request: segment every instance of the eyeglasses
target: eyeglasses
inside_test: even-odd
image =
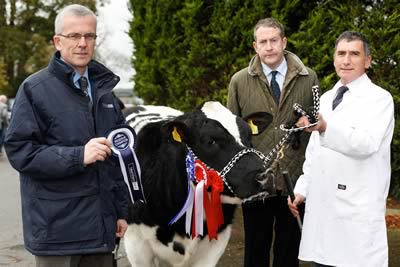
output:
[[[79,33],[71,33],[66,35],[60,34],[56,34],[58,35],[74,41],[78,41],[81,40],[82,37],[84,37],[86,41],[94,41],[97,37],[98,36],[94,33],[87,33],[83,34]]]

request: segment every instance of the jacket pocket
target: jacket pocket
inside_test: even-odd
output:
[[[335,187],[335,200],[334,204],[336,217],[339,218],[351,218],[352,221],[364,221],[368,212],[369,205],[368,204],[368,198],[371,196],[368,193],[368,188],[359,183],[350,182],[348,178],[347,180],[342,181],[338,181]]]
[[[103,232],[103,225],[100,207],[100,197],[96,192],[88,195],[73,194],[60,197],[52,198],[52,196],[39,196],[32,201],[32,226],[34,242],[43,243],[64,243],[91,240],[98,238],[102,238]]]

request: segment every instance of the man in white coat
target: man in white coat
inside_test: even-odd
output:
[[[306,200],[306,207],[299,255],[299,259],[314,262],[314,266],[359,267],[388,267],[388,251],[385,212],[391,172],[390,159],[390,147],[394,126],[394,104],[390,93],[371,82],[365,71],[371,64],[370,50],[367,40],[358,32],[346,31],[340,35],[336,41],[334,57],[334,66],[340,79],[335,86],[321,97],[319,120],[317,125],[306,130],[313,131],[306,152],[306,160],[303,166],[303,174],[298,180],[294,190],[296,198],[293,203],[288,199],[289,206],[294,216],[298,216],[297,206]],[[296,126],[305,126],[309,123],[306,117],[301,117]]]

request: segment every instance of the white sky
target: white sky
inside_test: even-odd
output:
[[[102,7],[98,6],[98,36],[99,34],[97,51],[100,56],[100,61],[113,71],[116,74],[121,77],[121,80],[117,87],[129,88],[133,87],[132,77],[134,73],[131,62],[133,48],[132,39],[128,36],[129,26],[129,22],[132,18],[132,15],[128,9],[128,5],[127,0],[111,0],[109,3]]]

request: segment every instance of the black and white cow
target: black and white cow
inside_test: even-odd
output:
[[[136,153],[141,167],[144,192],[147,204],[136,202],[131,209],[128,230],[125,236],[125,247],[128,258],[132,266],[142,267],[159,266],[187,266],[196,267],[215,266],[225,250],[231,234],[231,226],[236,206],[243,201],[267,196],[270,189],[265,187],[265,168],[263,160],[253,151],[245,148],[251,146],[251,131],[247,123],[240,118],[235,116],[219,102],[206,102],[201,107],[185,114],[172,108],[156,106],[138,106],[126,117],[129,124],[137,133],[137,144]],[[205,221],[209,218],[204,219],[204,231],[202,236],[192,238],[185,232],[185,215],[174,223],[170,224],[173,217],[179,213],[188,197],[188,183],[185,159],[189,149],[207,166],[219,172],[225,172],[223,189],[219,196],[222,203],[223,223],[218,225],[218,236],[210,241],[209,231]]]

